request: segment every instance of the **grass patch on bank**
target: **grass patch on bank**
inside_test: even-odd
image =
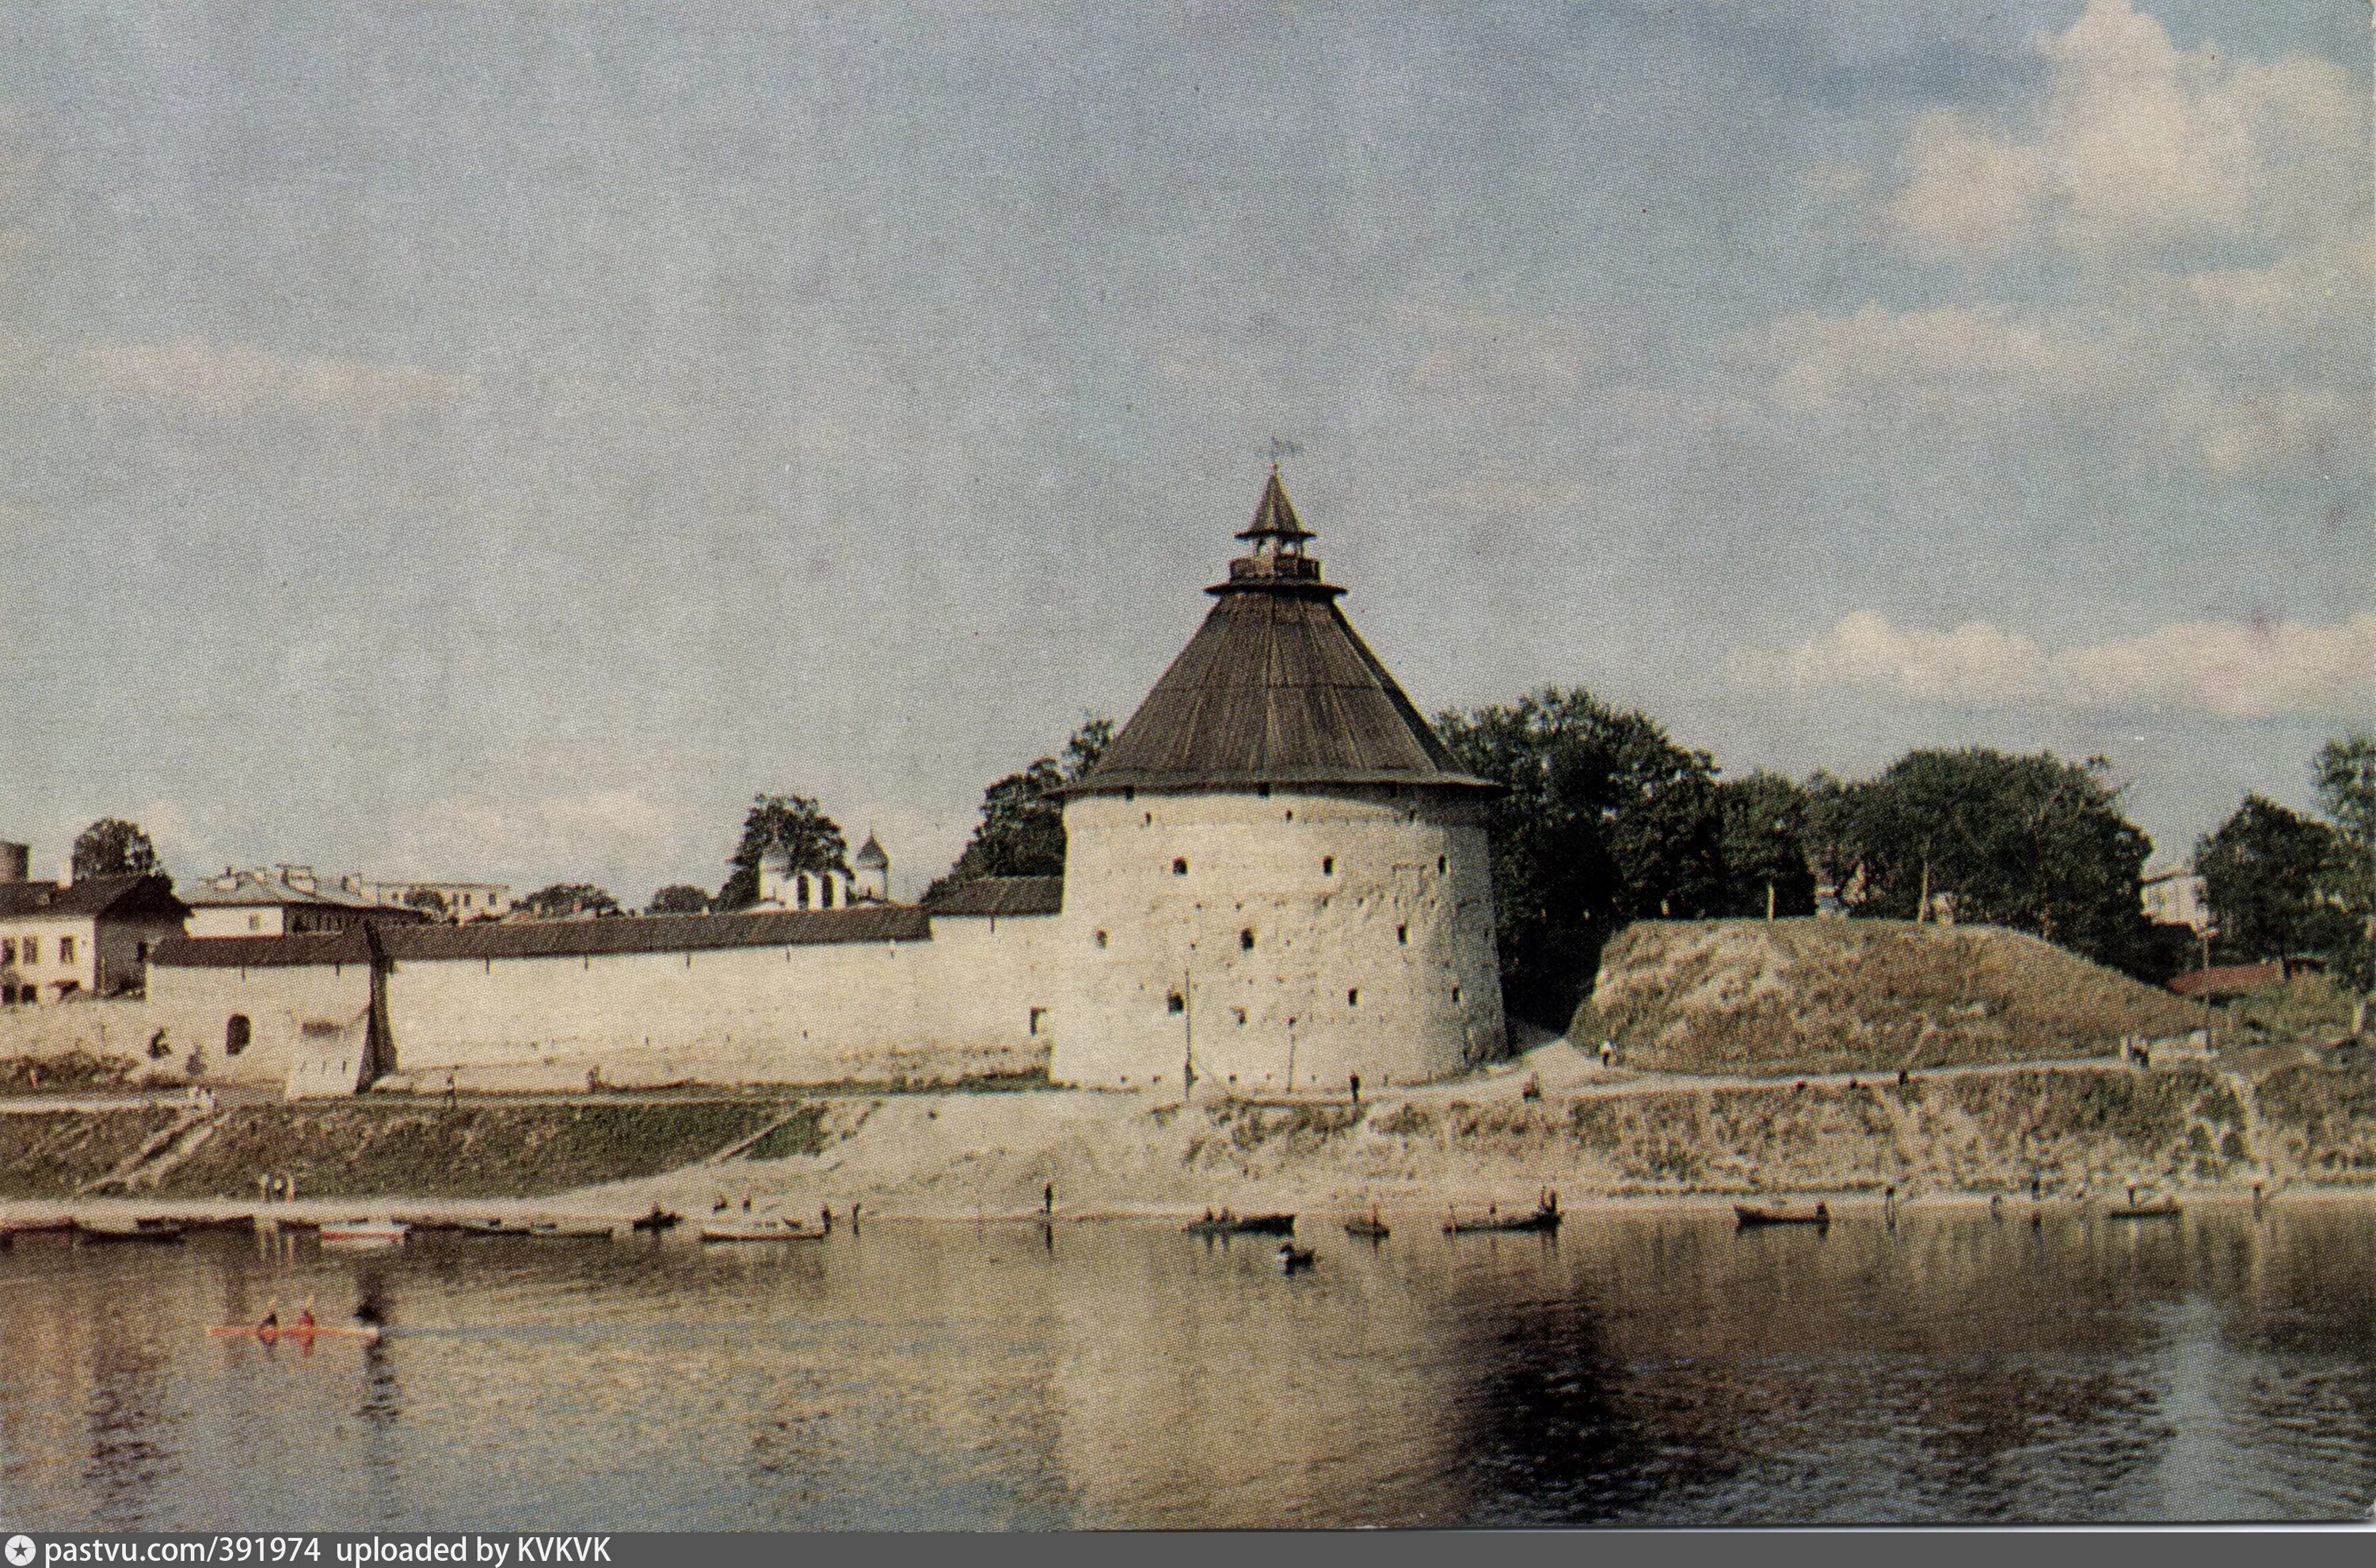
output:
[[[14,1198],[66,1198],[84,1185],[110,1172],[150,1138],[176,1121],[178,1113],[169,1109],[146,1107],[121,1111],[11,1113],[0,1116],[0,1196]]]
[[[73,1050],[52,1056],[18,1056],[0,1058],[0,1095],[53,1094],[100,1090],[113,1092],[136,1086],[140,1065],[127,1058]]]
[[[780,1124],[768,1131],[742,1151],[739,1158],[749,1160],[769,1160],[819,1154],[826,1146],[823,1126],[825,1107],[805,1104]]]
[[[2266,1134],[2318,1181],[2376,1182],[2376,1073],[2367,1066],[2330,1067],[2305,1064],[2280,1069],[2261,1082],[2254,1097]]]
[[[161,1194],[193,1197],[255,1197],[259,1175],[279,1170],[294,1176],[299,1198],[351,1196],[454,1197],[539,1196],[598,1183],[654,1175],[710,1158],[784,1114],[781,1103],[711,1101],[656,1104],[564,1104],[438,1107],[362,1104],[259,1107],[229,1111],[212,1139],[163,1181]]]
[[[2349,988],[2324,975],[2304,975],[2227,1003],[2225,1022],[2231,1028],[2252,1031],[2276,1040],[2323,1041],[2347,1035],[2355,999]]]

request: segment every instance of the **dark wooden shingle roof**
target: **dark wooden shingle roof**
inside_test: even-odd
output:
[[[333,933],[168,939],[159,944],[150,958],[151,966],[169,968],[275,968],[317,965],[368,964],[372,957],[368,936],[359,930]]]
[[[925,907],[928,913],[936,917],[1022,916],[1052,915],[1062,912],[1063,878],[1059,876],[1016,876],[980,878],[953,885],[933,897]]]
[[[1132,789],[1239,788],[1269,784],[1396,784],[1486,790],[1494,786],[1462,772],[1420,713],[1335,605],[1340,588],[1321,581],[1316,560],[1259,545],[1255,554],[1232,563],[1230,580],[1206,590],[1219,599],[1203,624],[1087,777],[1065,792],[1096,793]],[[1274,475],[1254,531],[1270,517],[1272,534],[1296,552],[1305,537]]]
[[[711,949],[929,940],[930,927],[925,912],[910,907],[862,906],[840,909],[705,915],[624,917],[529,922],[387,928],[378,933],[383,950],[394,960],[481,959],[671,952]]]
[[[189,909],[173,895],[169,879],[154,873],[86,877],[65,886],[53,882],[0,883],[0,918],[31,918],[108,917],[121,919],[147,916],[172,919],[185,918]]]

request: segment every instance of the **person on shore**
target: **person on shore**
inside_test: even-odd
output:
[[[1819,1200],[1814,1210],[1814,1217],[1817,1222],[1822,1225],[1828,1225],[1830,1218],[1830,1213],[1826,1202]]]
[[[1051,1181],[1043,1186],[1043,1207],[1042,1211],[1044,1215],[1052,1215],[1054,1197],[1054,1190]]]
[[[833,1221],[830,1207],[827,1206],[821,1207],[820,1214],[821,1229],[824,1233],[830,1234]]]
[[[1349,1075],[1349,1084],[1351,1099],[1354,1104],[1359,1105],[1360,1099],[1361,1082],[1360,1074],[1356,1073]]]

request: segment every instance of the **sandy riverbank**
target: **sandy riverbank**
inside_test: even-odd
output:
[[[1892,1186],[1907,1208],[1986,1206],[1992,1195],[2026,1214],[2034,1180],[2054,1206],[2125,1202],[2128,1186],[2188,1201],[2249,1203],[2253,1183],[2279,1202],[2330,1189],[2341,1199],[2376,1192],[2376,1131],[2364,1112],[2370,1075],[2347,1071],[2250,1076],[2195,1063],[2138,1070],[2102,1061],[1946,1069],[1899,1082],[1841,1074],[1804,1079],[1633,1077],[1559,1043],[1493,1074],[1344,1101],[1161,1104],[1124,1092],[913,1093],[705,1108],[605,1103],[441,1107],[411,1099],[280,1111],[255,1106],[156,1187],[95,1195],[87,1183],[6,1206],[25,1218],[69,1212],[115,1216],[255,1211],[246,1149],[301,1153],[312,1164],[291,1218],[371,1214],[626,1218],[657,1204],[689,1217],[740,1206],[947,1220],[1034,1217],[1051,1185],[1060,1217],[1173,1218],[1216,1209],[1442,1217],[1447,1207],[1523,1210],[1551,1188],[1570,1212],[1726,1207],[1738,1198],[1826,1200],[1843,1216],[1880,1206]],[[137,1142],[125,1130],[81,1128],[102,1153]],[[725,1133],[753,1135],[780,1121],[786,1128],[742,1150]],[[148,1137],[172,1155],[170,1128]],[[656,1158],[667,1138],[686,1153]]]

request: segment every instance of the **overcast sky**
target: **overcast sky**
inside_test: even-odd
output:
[[[1354,620],[1425,709],[1498,702],[1553,682],[1646,709],[1727,769],[1871,771],[1914,745],[1972,743],[2110,758],[2166,860],[2256,790],[2307,805],[2310,755],[2376,707],[2370,458],[2369,12],[2363,0],[1605,0],[1577,4],[882,5],[61,2],[0,10],[0,828],[47,869],[100,814],[144,821],[178,873],[279,860],[373,873],[600,882],[632,905],[669,880],[715,885],[754,791],[816,795],[856,838],[877,830],[911,893],[962,844],[985,781],[1057,746],[1086,710],[1124,718],[1193,629],[1257,496],[1271,437],[1298,443],[1285,475]]]

